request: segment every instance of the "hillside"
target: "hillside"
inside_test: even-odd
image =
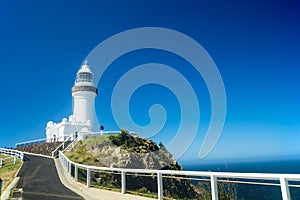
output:
[[[79,142],[71,152],[67,153],[67,156],[72,160],[77,161],[84,164],[92,164],[97,166],[101,166],[125,168],[159,169],[172,169],[181,170],[181,168],[176,161],[172,156],[161,143],[158,145],[151,140],[149,140],[138,137],[131,136],[126,130],[122,130],[120,134],[116,135],[109,135],[90,138]],[[85,157],[79,156],[81,155],[85,155]]]
[[[127,130],[121,130],[121,133],[117,135],[110,135],[87,138],[85,140],[79,141],[71,151],[66,153],[67,157],[76,162],[88,165],[112,167],[154,169],[159,169],[166,170],[170,169],[175,170],[182,170],[181,167],[167,150],[162,143],[157,144],[151,140],[148,140],[143,138],[131,136]],[[193,185],[190,180],[169,178],[164,180],[165,195],[183,199],[194,199],[198,196]],[[136,191],[144,193],[157,193],[157,179],[155,175],[146,176],[132,175],[127,177],[127,189],[130,191]],[[101,172],[97,173],[92,173],[92,181],[95,187],[100,187],[119,188],[121,183],[120,180],[120,174],[114,173],[108,174]],[[82,170],[78,172],[84,177],[85,171]]]

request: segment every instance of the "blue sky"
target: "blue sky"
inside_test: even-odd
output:
[[[299,156],[300,152],[300,105],[299,83],[300,49],[300,1],[185,1],[106,1],[16,1],[0,0],[0,30],[1,86],[1,122],[0,147],[11,146],[18,142],[45,137],[45,125],[50,120],[58,122],[72,113],[72,99],[70,91],[75,79],[75,75],[81,64],[90,51],[107,38],[126,30],[142,27],[162,27],[175,30],[188,35],[204,47],[216,64],[224,82],[227,99],[227,113],[224,129],[216,146],[205,160],[281,159]],[[171,66],[187,76],[191,83],[200,82],[199,86],[195,87],[201,106],[201,117],[200,130],[189,149],[181,160],[200,162],[198,155],[210,117],[210,102],[208,92],[202,79],[189,69],[189,64],[177,56],[163,51],[147,49],[128,53],[114,62],[98,85],[99,93],[96,104],[98,118],[107,130],[118,128],[112,117],[109,103],[112,86],[122,71],[143,63],[158,62]],[[157,85],[142,87],[134,94],[130,106],[133,118],[140,124],[145,125],[150,121],[147,115],[149,106],[156,103],[161,103],[169,113],[164,131],[151,139],[167,143],[171,140],[178,125],[180,114],[177,100],[170,91]],[[187,67],[180,71],[180,65]]]

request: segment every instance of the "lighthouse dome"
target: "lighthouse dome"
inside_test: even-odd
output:
[[[77,73],[76,82],[76,83],[85,82],[90,82],[90,83],[92,82],[92,78],[93,74],[91,70],[90,71],[90,67],[87,65],[87,61],[85,61],[83,65],[81,67]]]
[[[86,64],[83,64],[77,73],[77,74],[82,73],[88,73],[92,74],[92,71],[91,71],[89,66],[85,63]]]

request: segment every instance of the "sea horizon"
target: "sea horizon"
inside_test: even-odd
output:
[[[194,162],[189,164],[185,162],[182,166],[184,171],[202,171],[225,172],[255,173],[264,173],[287,174],[300,174],[300,159],[296,157],[291,157],[283,159],[247,160],[242,160],[239,162],[238,160],[224,161]],[[244,184],[236,182],[231,182],[231,188],[233,193],[235,190],[235,199],[252,200],[282,200],[281,193],[280,182],[275,180],[274,181],[241,179],[231,179],[237,181],[246,181]],[[291,185],[299,185],[299,181],[289,181],[290,187],[289,186],[291,198],[292,200],[300,199],[300,192],[299,188]],[[252,181],[259,183],[270,183],[276,185],[267,185],[255,184],[251,183]],[[247,185],[247,181],[251,181]]]
[[[187,162],[187,161],[180,163],[182,166],[184,171],[204,171],[225,172],[229,172],[252,173],[269,173],[292,174],[300,174],[300,158],[294,157],[287,157],[289,158],[279,159],[277,158],[269,159],[245,160],[247,159],[239,160],[229,160],[201,161]]]

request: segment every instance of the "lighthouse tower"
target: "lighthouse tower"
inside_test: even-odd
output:
[[[94,102],[96,97],[98,93],[97,89],[94,84],[92,80],[93,73],[92,72],[87,64],[87,60],[81,67],[77,73],[77,78],[76,76],[75,84],[72,89],[73,103],[73,122],[77,123],[79,125],[87,124],[91,127],[87,127],[89,132],[90,131],[94,131],[94,124],[95,118],[94,120],[95,113]]]
[[[86,60],[77,73],[74,86],[72,87],[73,105],[73,115],[69,116],[69,119],[65,118],[64,117],[60,123],[55,123],[51,121],[48,122],[46,128],[46,136],[48,142],[57,141],[63,141],[70,136],[75,137],[76,133],[81,132],[94,132],[95,120],[95,111],[94,104],[96,95],[97,96],[98,92],[92,80],[93,74],[88,65]]]

